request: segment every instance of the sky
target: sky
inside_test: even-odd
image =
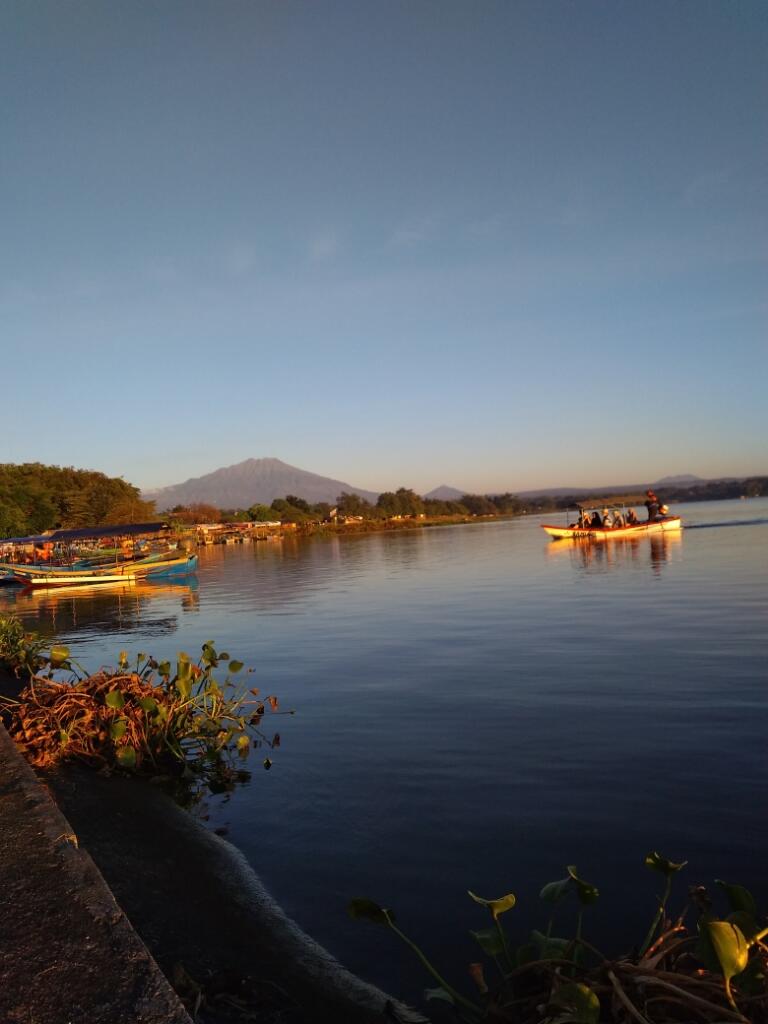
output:
[[[646,481],[680,472],[708,477],[768,473],[768,7],[762,0],[583,1],[217,0],[8,0],[0,6],[0,331],[4,400],[0,462],[32,461],[97,469],[147,488],[172,484],[251,457],[270,456],[374,491],[407,485],[423,493],[442,482],[472,492]]]

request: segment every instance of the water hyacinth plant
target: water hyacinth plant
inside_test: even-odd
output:
[[[702,886],[690,887],[685,909],[673,921],[666,913],[674,879],[688,862],[672,862],[654,851],[645,857],[645,866],[664,877],[664,888],[645,940],[626,954],[609,959],[582,936],[584,912],[600,898],[598,888],[580,877],[575,866],[568,866],[566,878],[544,885],[538,896],[550,909],[546,932],[536,930],[516,945],[508,936],[500,918],[518,903],[514,894],[487,900],[469,891],[469,897],[489,911],[494,927],[470,932],[490,962],[490,982],[483,963],[471,962],[467,969],[475,991],[472,997],[446,981],[424,952],[394,924],[394,913],[362,898],[350,901],[349,916],[387,926],[414,951],[439,987],[425,991],[426,998],[449,1006],[455,1019],[471,1024],[486,1021],[507,1021],[513,1024],[597,1024],[604,1021],[644,1024],[688,1024],[695,1021],[724,1022],[767,1022],[768,1014],[768,928],[750,892],[742,886],[716,880],[715,885],[726,902],[721,917],[714,912],[709,892]],[[568,899],[578,905],[575,934],[565,937],[553,935],[555,912]],[[691,912],[697,920],[691,929],[684,920]]]
[[[116,668],[88,674],[61,644],[46,650],[33,634],[23,634],[13,622],[0,631],[8,641],[0,650],[0,660],[28,681],[16,699],[0,697],[3,717],[9,732],[32,764],[45,769],[66,761],[76,761],[104,770],[118,770],[160,778],[182,779],[192,792],[205,788],[220,792],[250,777],[243,764],[254,746],[273,751],[280,743],[279,733],[269,738],[261,728],[266,714],[280,714],[277,696],[260,697],[256,687],[244,693],[231,681],[245,666],[206,641],[196,662],[185,652],[180,652],[174,665],[140,652],[131,664],[127,652],[120,652]],[[273,764],[267,752],[262,764],[267,769]]]

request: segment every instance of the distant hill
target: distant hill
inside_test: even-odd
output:
[[[554,497],[605,494],[617,495],[644,492],[649,486],[656,487],[686,487],[715,482],[689,474],[683,474],[676,476],[670,476],[651,482],[590,487],[558,487],[517,492],[520,497],[528,497],[549,496]]]
[[[460,499],[467,491],[463,491],[447,485],[440,485],[422,497],[429,499],[435,499],[445,501],[451,501]]]
[[[251,458],[232,466],[221,468],[201,477],[190,479],[182,483],[144,492],[143,497],[147,500],[155,500],[159,512],[183,504],[208,503],[220,508],[247,508],[258,503],[269,504],[275,499],[291,493],[311,503],[322,502],[334,503],[342,491],[353,493],[373,502],[378,498],[377,493],[358,488],[344,482],[315,474],[287,464],[276,458]]]
[[[667,476],[654,482],[654,486],[674,486],[702,484],[708,482],[703,478],[690,474],[681,474],[679,475]]]

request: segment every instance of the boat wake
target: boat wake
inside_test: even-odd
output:
[[[768,525],[768,518],[756,518],[758,519],[740,520],[733,520],[709,523],[692,524],[686,526],[686,532],[693,530],[704,529],[728,527],[745,526]]]

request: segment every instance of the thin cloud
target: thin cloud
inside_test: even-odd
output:
[[[693,178],[684,188],[682,194],[682,201],[684,206],[695,206],[709,201],[721,193],[730,182],[731,174],[727,169],[719,169],[701,173]]]
[[[388,243],[390,247],[399,248],[410,248],[420,244],[426,240],[428,236],[428,232],[426,226],[404,226],[399,227],[392,232]]]
[[[309,257],[312,262],[319,263],[332,261],[338,254],[340,248],[340,244],[338,238],[334,232],[327,232],[317,236],[310,241],[309,246]]]

